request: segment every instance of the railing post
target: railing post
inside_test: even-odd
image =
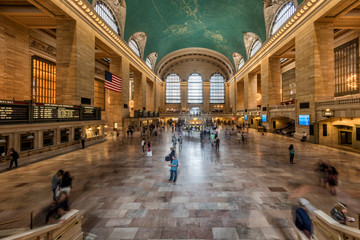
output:
[[[30,229],[33,229],[33,212],[31,212],[30,217]]]

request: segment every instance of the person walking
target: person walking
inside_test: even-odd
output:
[[[328,181],[330,193],[333,195],[336,195],[336,187],[338,184],[338,172],[335,167],[331,166],[328,169]]]
[[[182,147],[183,139],[181,134],[178,139],[179,145],[179,150],[182,150]]]
[[[81,141],[82,147],[84,150],[85,146],[85,142],[87,137],[85,133],[83,136],[82,134]]]
[[[216,149],[215,147],[216,151],[220,151],[219,150],[220,139],[218,138],[216,138],[215,141],[215,145]]]
[[[64,171],[62,170],[58,170],[53,176],[52,178],[51,185],[52,190],[53,194],[53,199],[55,202],[56,198],[56,191],[59,186],[62,175],[63,177]]]
[[[8,152],[7,156],[11,156],[13,158],[10,161],[10,165],[8,169],[11,169],[14,162],[15,165],[15,169],[16,168],[18,167],[18,163],[17,161],[19,157],[19,154],[14,150],[16,149],[12,148],[9,150],[9,154]]]
[[[295,152],[295,150],[293,144],[291,144],[288,149],[289,150],[290,160],[290,164],[294,164],[293,163]]]
[[[148,141],[147,148],[147,156],[152,156],[152,145],[150,141]]]
[[[177,140],[175,134],[174,134],[172,138],[173,148],[176,149]]]
[[[142,138],[141,144],[142,148],[142,152],[144,155],[145,151],[145,147],[146,141],[145,143],[145,138]]]
[[[174,154],[173,159],[170,165],[169,164],[170,170],[170,177],[169,181],[173,181],[175,184],[177,177],[177,171],[178,165],[178,161],[175,155]]]
[[[73,180],[69,172],[70,171],[66,171],[63,175],[60,182],[60,192],[66,192],[67,196],[69,196],[71,188],[72,188],[72,180]]]

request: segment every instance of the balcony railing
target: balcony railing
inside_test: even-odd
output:
[[[360,104],[360,98],[352,98],[350,99],[341,99],[329,101],[318,102],[317,105],[318,107],[322,107],[338,105],[347,105]]]
[[[272,110],[282,110],[289,109],[293,109],[295,108],[295,104],[290,104],[288,105],[278,105],[270,107],[269,108],[270,112]]]

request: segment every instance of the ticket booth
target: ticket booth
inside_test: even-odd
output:
[[[20,134],[20,151],[26,151],[34,149],[34,133],[27,133],[23,134]]]
[[[0,136],[0,157],[2,157],[6,155],[8,151],[8,143],[9,141],[8,136]]]
[[[61,129],[60,132],[60,142],[63,143],[69,142],[69,129],[65,128],[67,129]]]
[[[54,145],[54,131],[52,130],[48,130],[50,131],[43,132],[43,147],[50,146]]]

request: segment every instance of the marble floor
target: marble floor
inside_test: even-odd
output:
[[[153,148],[153,157],[148,157],[141,153],[140,138],[138,134],[131,138],[122,137],[109,139],[105,142],[0,174],[0,222],[15,218],[33,210],[35,226],[44,225],[45,213],[51,201],[50,183],[52,175],[59,169],[69,170],[74,177],[73,186],[70,197],[72,208],[79,209],[84,216],[83,229],[89,239],[101,240],[106,239],[296,239],[293,227],[291,210],[301,196],[310,200],[314,206],[328,212],[338,200],[347,203],[355,213],[360,211],[359,171],[360,165],[359,154],[301,142],[272,134],[262,135],[254,131],[250,131],[248,143],[225,142],[223,131],[220,130],[221,144],[219,152],[214,152],[209,143],[201,144],[198,133],[190,137],[185,136],[182,150],[177,152],[179,163],[178,181],[174,184],[168,181],[169,169],[164,159],[171,145],[171,132],[166,132],[152,138]],[[328,191],[319,186],[314,170],[319,158],[334,165],[339,171],[340,182],[337,196],[330,195]],[[289,165],[288,144],[294,144],[296,152],[294,165]],[[29,221],[25,219],[20,223],[5,227],[26,227]]]

